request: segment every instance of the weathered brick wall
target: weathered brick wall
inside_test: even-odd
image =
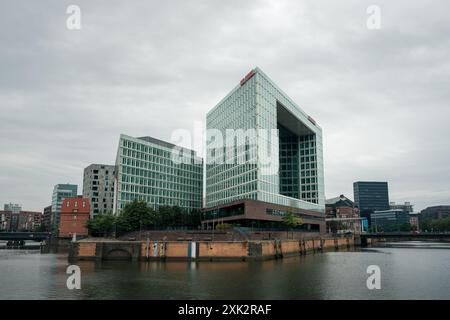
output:
[[[96,256],[96,247],[97,243],[93,242],[78,242],[78,255],[80,258],[83,257],[92,257],[92,258]]]
[[[333,239],[325,239],[323,242],[323,248],[325,249],[334,248],[335,246],[335,240]]]
[[[321,249],[334,249],[337,247],[346,247],[354,244],[354,238],[326,238],[318,239],[286,240],[274,240],[227,242],[213,242],[205,241],[195,242],[196,257],[200,259],[225,258],[237,259],[248,258],[274,258],[285,255],[304,254],[311,252],[316,252]],[[188,259],[190,246],[193,242],[185,241],[150,241],[148,251],[146,241],[138,242],[132,241],[128,242],[124,241],[117,244],[109,243],[84,242],[77,242],[78,247],[77,254],[78,258],[103,258],[101,247],[110,246],[121,246],[122,249],[129,249],[133,252],[133,257],[144,259],[148,258],[153,259],[162,259],[169,258]],[[155,249],[155,242],[157,245]]]
[[[281,246],[282,254],[287,254],[287,255],[295,253],[297,253],[300,251],[299,242],[300,241],[292,240],[281,241]]]
[[[262,251],[262,256],[265,257],[270,257],[275,255],[275,250],[273,241],[263,241],[262,243],[261,241]]]
[[[248,243],[246,242],[199,242],[199,258],[220,257],[244,257],[248,256]]]

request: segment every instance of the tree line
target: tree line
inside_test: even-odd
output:
[[[126,204],[119,215],[114,215],[111,213],[107,213],[96,215],[95,218],[87,221],[86,226],[91,236],[102,236],[121,235],[128,232],[152,229],[158,230],[171,229],[195,229],[199,228],[204,217],[202,211],[197,209],[187,211],[177,206],[161,206],[156,210],[148,206],[146,202],[136,200]],[[282,224],[289,230],[298,229],[304,222],[290,209],[282,219]],[[227,223],[217,224],[217,229],[231,229],[235,225]]]
[[[114,215],[111,213],[98,214],[94,219],[87,220],[86,226],[92,236],[109,236],[113,234],[120,235],[127,232],[150,229],[173,229],[178,228],[195,229],[199,227],[203,218],[202,212],[197,209],[187,211],[177,206],[161,206],[156,210],[148,206],[146,202],[136,200],[126,204],[119,215]]]
[[[440,232],[445,231],[450,231],[450,217],[445,217],[447,218],[437,219],[428,219],[420,220],[420,227],[422,231],[436,231]]]

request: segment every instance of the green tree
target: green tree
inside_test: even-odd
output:
[[[303,222],[302,218],[298,216],[294,213],[293,209],[288,209],[288,210],[287,214],[283,216],[282,221],[284,225],[291,229],[294,228],[295,228],[303,224]]]
[[[187,219],[187,226],[192,228],[196,228],[200,226],[201,226],[201,222],[204,218],[203,212],[201,210],[197,209],[194,209],[188,214]]]
[[[410,223],[404,223],[399,226],[399,230],[403,232],[407,232],[411,231],[411,227]]]
[[[227,223],[221,223],[217,225],[216,230],[229,230],[233,228],[233,224]]]
[[[90,234],[94,236],[110,236],[115,229],[117,220],[115,216],[110,213],[103,214],[99,214],[93,219],[88,220],[86,224],[86,228],[88,229]]]
[[[282,219],[282,223],[290,230],[291,230],[300,226],[303,224],[303,221],[301,217],[297,216],[292,208],[289,208],[286,215],[284,215]],[[293,231],[292,233],[292,239],[293,237]]]
[[[117,227],[120,232],[127,232],[140,230],[154,224],[154,220],[155,216],[154,210],[148,206],[146,202],[142,201],[134,200],[134,201],[126,204],[120,214],[117,218]]]

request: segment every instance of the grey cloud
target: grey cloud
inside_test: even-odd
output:
[[[366,9],[372,1],[197,1],[76,1],[82,11],[82,31],[68,31],[65,27],[65,9],[73,1],[4,1],[0,3],[0,108],[1,114],[0,201],[22,203],[26,209],[40,210],[49,203],[53,184],[69,182],[82,184],[82,169],[91,162],[114,163],[119,133],[146,135],[169,139],[172,131],[178,128],[192,129],[193,121],[204,120],[206,112],[225,96],[252,67],[259,66],[295,101],[318,121],[324,131],[326,195],[332,197],[342,193],[352,196],[352,181],[369,179],[389,181],[392,200],[414,202],[417,210],[429,205],[450,203],[450,186],[449,109],[450,65],[448,6],[447,1],[414,1],[376,1],[382,10],[382,30],[366,30]]]

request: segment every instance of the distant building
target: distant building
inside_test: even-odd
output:
[[[51,207],[52,214],[51,221],[52,229],[56,229],[59,225],[61,205],[65,198],[77,197],[77,192],[78,186],[71,184],[56,184],[54,188],[52,196],[52,209]]]
[[[4,211],[9,211],[13,213],[18,213],[23,210],[22,209],[21,205],[17,204],[10,203],[8,204],[4,204]]]
[[[327,232],[339,232],[361,232],[362,230],[361,217],[360,219],[359,209],[355,206],[354,202],[349,199],[343,195],[339,196],[325,201],[326,209],[326,214]]]
[[[52,205],[45,207],[43,212],[42,221],[41,225],[45,227],[46,230],[50,231],[51,229],[51,225],[52,209]]]
[[[7,231],[33,231],[40,227],[42,218],[42,212],[22,211],[17,212],[9,211],[0,211],[0,230]]]
[[[390,209],[400,209],[404,211],[405,212],[412,213],[413,211],[413,205],[409,202],[404,202],[404,204],[397,204],[394,202],[390,202],[389,207],[390,205]]]
[[[387,182],[358,181],[353,183],[354,194],[354,198],[356,206],[360,209],[360,215],[363,217],[369,218],[371,213],[375,211],[381,211],[390,209],[389,203],[388,184]]]
[[[441,205],[439,206],[434,206],[428,207],[420,212],[420,218],[421,220],[434,219],[439,219],[446,218],[450,216],[450,205]]]
[[[413,227],[417,230],[419,230],[419,214],[417,213],[410,213],[410,223],[411,227]]]
[[[410,214],[400,209],[394,209],[391,210],[376,211],[370,214],[371,226],[372,230],[379,232],[382,231],[386,232],[399,231],[410,231],[402,228],[410,225]]]
[[[62,202],[60,214],[59,237],[65,237],[69,238],[76,234],[76,236],[88,236],[88,231],[86,227],[86,223],[89,219],[90,215],[90,203],[88,198],[84,198],[81,196],[75,197],[65,198]]]
[[[16,231],[18,227],[18,221],[19,213],[14,213],[14,214],[10,211],[6,211],[2,210],[4,211],[0,211],[0,230],[7,231]]]
[[[9,230],[10,221],[11,217],[11,212],[9,211],[0,211],[0,230],[7,231],[5,230]]]
[[[90,198],[91,210],[91,216],[93,219],[97,214],[108,213],[113,213],[114,193],[114,183],[115,165],[92,164],[84,169],[83,188],[83,198]]]
[[[195,209],[201,209],[202,205],[203,177],[203,159],[197,156],[195,151],[179,147],[170,143],[150,137],[133,138],[122,134],[120,138],[116,160],[114,206],[114,214],[120,212],[126,204],[135,200],[145,201],[150,206],[156,209],[161,206],[178,206],[187,211]],[[178,163],[171,158],[175,147],[182,152],[185,157],[190,159]]]
[[[19,225],[19,213],[14,213],[10,211],[10,217],[9,226],[8,230],[11,231],[18,231]]]
[[[19,214],[18,226],[18,230],[23,231],[32,231],[36,230],[41,226],[42,218],[42,212],[22,211]]]

